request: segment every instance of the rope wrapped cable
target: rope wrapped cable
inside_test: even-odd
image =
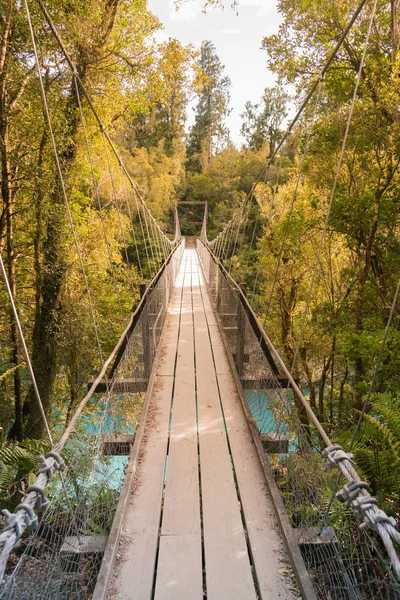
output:
[[[57,453],[52,451],[40,457],[41,463],[35,483],[27,489],[27,495],[23,498],[23,502],[16,507],[14,513],[4,510],[1,511],[6,518],[6,526],[0,534],[0,583],[3,578],[8,558],[11,551],[19,542],[22,535],[27,528],[36,528],[38,521],[34,510],[42,510],[47,506],[48,502],[45,496],[45,489],[55,472],[64,470],[65,466],[61,456]]]

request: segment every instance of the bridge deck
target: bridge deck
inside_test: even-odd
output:
[[[119,564],[115,568],[112,598],[141,600],[201,600],[205,595],[212,600],[237,600],[261,598],[271,600],[293,598],[292,594],[279,571],[285,566],[285,558],[263,476],[224,347],[220,332],[203,279],[195,249],[187,249],[184,254],[162,340],[162,348],[154,377],[139,474],[135,481],[124,522]]]

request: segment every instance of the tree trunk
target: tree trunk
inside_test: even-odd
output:
[[[318,417],[320,421],[324,421],[325,417],[324,396],[326,382],[329,369],[332,359],[333,353],[333,349],[331,354],[326,362],[324,360],[324,365],[322,371],[320,379],[318,395]]]
[[[278,285],[277,292],[279,299],[279,304],[281,316],[281,332],[282,342],[287,360],[292,364],[294,355],[290,340],[290,338],[293,333],[292,321],[294,308],[296,304],[296,294],[298,283],[295,279],[291,279],[290,285],[289,298],[287,299],[285,295],[285,291],[282,285]],[[310,425],[308,415],[305,408],[302,403],[298,398],[296,394],[294,394],[294,400],[299,420],[304,429],[307,439],[310,434]],[[292,375],[296,377],[297,373],[293,371]],[[300,435],[300,444],[304,443]]]
[[[45,414],[48,415],[51,405],[51,399],[57,368],[57,358],[58,338],[63,287],[67,268],[66,259],[66,237],[67,221],[62,186],[57,173],[50,199],[50,205],[47,216],[45,237],[42,244],[43,254],[40,282],[40,291],[36,294],[41,297],[40,307],[37,311],[33,330],[32,361]],[[76,138],[79,120],[78,115],[78,104],[74,80],[70,84],[69,97],[64,110],[64,117],[66,125],[65,145],[59,154],[64,179],[68,182],[68,177],[76,155]],[[34,391],[31,386],[24,405],[25,435],[34,438],[39,438],[43,436],[44,424]],[[84,81],[85,68],[79,68],[80,78]]]
[[[15,301],[17,295],[16,272],[16,259],[14,247],[14,225],[13,221],[14,217],[14,201],[10,193],[7,206],[7,243],[8,265],[8,277],[12,295]],[[9,436],[22,442],[23,436],[23,418],[22,411],[23,407],[21,378],[20,369],[18,368],[13,372],[14,388],[14,401],[15,421]],[[10,310],[10,334],[12,353],[12,363],[17,367],[20,363],[20,355],[19,350],[20,344],[16,321],[12,310]]]
[[[363,331],[364,309],[364,295],[365,289],[372,263],[372,252],[378,228],[382,198],[393,177],[393,171],[389,165],[384,183],[376,190],[374,200],[373,214],[369,233],[362,259],[362,265],[358,276],[356,297],[355,302],[355,332],[360,335]],[[360,384],[365,374],[365,368],[363,359],[360,355],[355,361],[355,376],[353,398],[354,420],[358,421],[358,413],[362,408],[363,399],[359,384]]]

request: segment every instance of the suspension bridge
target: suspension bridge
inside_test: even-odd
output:
[[[42,0],[38,0],[46,22],[72,72],[79,116],[93,179],[94,200],[98,199],[98,183],[81,103],[85,100],[104,139],[108,166],[114,161],[121,178],[118,184],[111,174],[113,200],[122,216],[129,218],[136,255],[134,263],[141,275],[149,274],[128,324],[107,360],[103,355],[85,265],[71,210],[47,99],[27,0],[25,5],[60,186],[84,282],[102,366],[63,432],[55,440],[49,427],[16,306],[1,255],[0,265],[39,407],[52,450],[42,457],[39,472],[13,513],[3,511],[5,525],[0,537],[0,597],[6,599],[201,599],[246,599],[363,600],[400,598],[400,537],[395,519],[383,512],[360,476],[351,451],[332,442],[293,375],[297,355],[289,369],[253,309],[244,289],[232,277],[232,261],[239,251],[257,183],[266,175],[264,170],[223,230],[210,242],[207,236],[207,202],[200,236],[183,238],[176,209],[174,235],[167,235],[153,217],[100,118]],[[366,3],[362,1],[275,151],[274,159],[311,99],[317,96],[324,75]],[[358,85],[357,79],[320,244],[322,248],[337,184]],[[274,277],[276,282],[286,236],[285,231]],[[398,286],[387,324],[389,329],[398,297]],[[365,412],[379,366],[380,356],[363,411]],[[376,6],[375,1],[365,42],[366,48]],[[309,291],[310,298],[319,264],[317,260]],[[143,243],[142,256],[137,246],[138,237]],[[291,207],[296,199],[299,176]],[[105,247],[109,250],[105,228]]]

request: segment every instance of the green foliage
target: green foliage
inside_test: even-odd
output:
[[[195,122],[190,131],[187,143],[187,153],[188,157],[187,166],[190,171],[201,172],[204,167],[208,165],[213,155],[225,147],[229,136],[228,131],[224,124],[224,120],[230,111],[228,107],[230,98],[229,91],[231,80],[223,74],[224,67],[221,63],[214,46],[210,41],[202,41],[198,65],[203,75],[203,80],[198,102],[195,111]]]
[[[388,513],[398,518],[400,513],[400,396],[386,393],[375,393],[372,398],[368,413],[365,415],[353,447],[357,465],[359,466],[371,487],[373,492],[384,506]],[[340,442],[348,445],[351,435],[347,433],[342,435]]]
[[[253,104],[250,101],[246,102],[245,110],[241,115],[243,122],[241,128],[241,133],[245,138],[249,148],[259,150],[264,143],[268,142],[270,154],[274,153],[276,146],[282,138],[283,132],[281,129],[283,122],[287,116],[287,105],[290,98],[281,87],[265,88],[261,103]]]
[[[32,482],[39,465],[39,456],[50,449],[48,440],[32,440],[26,439],[19,443],[3,443],[0,449],[0,500],[4,508],[4,502],[8,506],[12,505],[10,498],[11,495],[15,495],[18,491],[23,491],[27,481]]]

